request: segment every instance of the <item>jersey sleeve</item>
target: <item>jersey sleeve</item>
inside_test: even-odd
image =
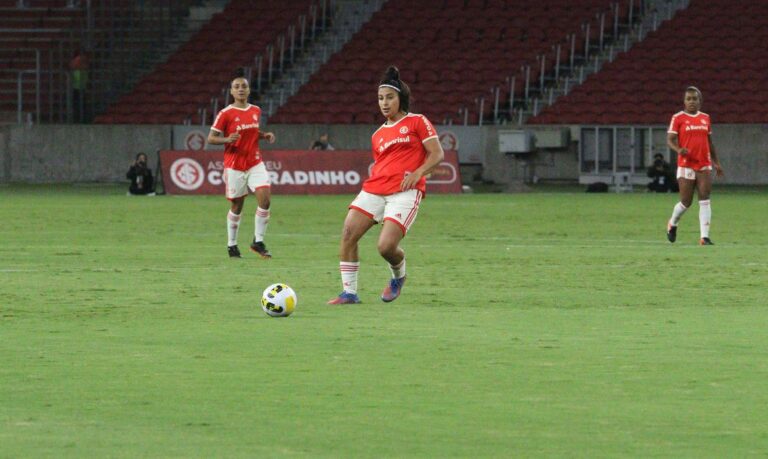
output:
[[[673,115],[668,129],[668,133],[672,133],[677,134],[679,133],[680,117],[676,115]]]
[[[221,133],[225,133],[228,122],[228,118],[224,110],[221,110],[218,114],[211,128],[211,129]]]
[[[420,115],[415,128],[417,133],[422,140],[422,144],[428,140],[438,137],[436,130],[432,124],[424,115]]]

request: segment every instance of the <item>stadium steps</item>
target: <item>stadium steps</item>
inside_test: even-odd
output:
[[[189,41],[205,24],[209,22],[214,15],[223,11],[229,0],[204,0],[201,5],[190,7],[189,15],[182,23],[178,30],[158,48],[156,48],[152,54],[148,55],[135,72],[131,74],[126,82],[127,86],[131,88],[135,86],[142,78],[153,71],[158,65],[163,63],[185,43]],[[133,40],[139,48],[143,48],[141,37],[135,37]],[[125,51],[130,53],[130,47]]]
[[[505,110],[514,90],[514,100],[519,102],[521,95],[520,69],[534,65],[538,56],[546,56],[548,71],[559,50],[561,58],[567,54],[562,46],[567,37],[575,46],[576,53],[580,53],[586,41],[585,27],[588,23],[593,29],[604,20],[607,28],[616,19],[626,22],[633,1],[583,0],[577,3],[566,0],[485,0],[481,1],[441,0],[428,13],[416,3],[405,0],[389,0],[355,36],[337,53],[271,117],[274,123],[374,124],[380,122],[380,115],[366,95],[386,66],[394,63],[401,67],[403,78],[418,96],[412,109],[424,114],[437,123],[454,123],[475,124],[494,121],[496,98],[499,102],[499,113]],[[346,97],[350,101],[332,112],[326,110],[327,104]],[[390,33],[393,23],[399,24],[397,41],[381,40]],[[456,27],[456,18],[461,18],[462,26]]]
[[[121,30],[121,34],[117,39],[117,46],[109,46],[109,51],[101,64],[102,73],[92,72],[93,85],[96,89],[94,107],[94,113],[103,112],[109,104],[132,91],[138,82],[162,63],[193,36],[215,14],[223,10],[229,0],[205,0],[194,6],[187,1],[186,7],[173,13],[158,7],[150,9],[145,20],[151,23],[166,23],[166,28],[159,38],[155,32],[149,33],[144,25],[129,20]],[[136,12],[125,12],[130,16]]]
[[[768,122],[768,112],[764,88],[768,59],[763,52],[768,36],[768,3],[748,0],[690,0],[687,7],[659,26],[642,33],[643,39],[627,52],[620,52],[618,56],[552,106],[530,120],[528,124],[655,125],[665,125],[671,114],[680,111],[683,88],[693,84],[704,92],[704,111],[711,114],[716,124],[759,124]],[[671,46],[684,35],[686,46]],[[657,17],[665,15],[659,3]]]
[[[110,99],[112,105],[94,120],[98,123],[158,124],[210,124],[216,112],[230,102],[228,84],[236,68],[244,67],[252,83],[252,96],[258,101],[258,94],[266,90],[281,73],[291,67],[296,57],[320,35],[322,22],[326,23],[329,0],[283,0],[279,2],[252,2],[248,0],[230,0],[221,13],[217,14],[163,63],[158,65],[126,94],[116,100]],[[290,52],[291,43],[295,43],[294,53]],[[228,43],[217,47],[216,43]],[[177,104],[179,97],[183,102]]]
[[[71,49],[77,46],[80,38],[72,31],[84,16],[81,8],[69,7],[67,0],[31,1],[22,7],[17,1],[0,1],[0,111],[4,112],[3,122],[8,122],[9,118],[8,113],[12,112],[14,121],[19,118],[53,122],[56,118],[51,110],[52,101],[59,101],[66,92],[63,70],[71,56]],[[41,98],[38,115],[35,71],[37,67],[35,55],[40,55],[41,85]],[[18,102],[19,98],[18,85],[19,72],[24,72],[21,95],[22,99],[21,108]]]
[[[621,35],[612,43],[607,44],[604,48],[594,47],[590,48],[591,54],[588,60],[577,65],[567,74],[557,79],[547,79],[543,93],[539,90],[537,95],[523,102],[523,108],[517,110],[511,122],[521,125],[526,123],[547,108],[555,104],[561,97],[566,96],[577,87],[585,82],[590,76],[599,72],[608,63],[613,62],[617,55],[622,52],[627,52],[635,45],[643,41],[649,33],[658,29],[662,22],[672,20],[677,13],[688,7],[688,0],[678,0],[674,2],[655,0],[649,0],[647,8],[649,14],[644,14],[636,25]]]
[[[307,49],[282,76],[278,78],[266,92],[260,98],[259,103],[266,116],[270,116],[304,85],[319,68],[328,61],[330,57],[341,49],[384,4],[387,0],[337,0],[334,4],[335,9],[333,13],[329,29],[312,44]]]

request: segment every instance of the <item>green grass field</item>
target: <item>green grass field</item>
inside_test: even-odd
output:
[[[339,234],[350,196],[275,196],[267,243],[276,258],[267,262],[247,252],[242,260],[227,259],[224,197],[125,197],[123,188],[90,186],[4,187],[0,187],[0,457],[564,457],[764,457],[768,449],[768,197],[767,191],[714,189],[712,247],[698,247],[698,206],[684,216],[676,245],[665,242],[664,225],[676,200],[675,195],[552,193],[428,196],[405,244],[410,279],[400,300],[386,305],[377,298],[390,274],[375,250],[377,227],[361,242],[360,306],[332,307],[324,303],[340,291],[337,252]],[[262,289],[273,282],[288,282],[300,296],[296,313],[287,319],[268,318],[258,306]],[[239,242],[244,249],[252,236],[255,199],[248,199]]]

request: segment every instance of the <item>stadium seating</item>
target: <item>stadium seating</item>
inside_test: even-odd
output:
[[[0,0],[0,112],[12,114],[17,111],[19,75],[22,71],[23,111],[29,112],[36,108],[36,94],[40,96],[41,104],[40,108],[43,119],[50,119],[63,98],[62,94],[65,89],[65,77],[60,71],[72,56],[71,49],[76,49],[80,37],[73,34],[77,24],[83,19],[83,10],[79,8],[70,8],[67,0],[28,0],[25,7],[19,7],[17,0]],[[40,92],[36,93],[36,80],[32,73],[36,70],[38,54],[40,58],[41,79]]]
[[[215,15],[190,41],[185,44],[166,61],[139,82],[130,93],[122,97],[108,109],[106,113],[95,118],[97,123],[164,124],[181,124],[188,120],[194,123],[212,122],[212,113],[208,109],[205,120],[200,119],[199,107],[210,106],[211,98],[220,96],[237,67],[251,66],[256,55],[260,53],[291,25],[298,25],[300,15],[308,14],[312,0],[282,0],[278,2],[253,2],[246,0],[231,0],[224,11]]]
[[[703,92],[704,102],[703,111],[709,113],[715,123],[768,123],[768,94],[764,90],[768,81],[768,56],[764,51],[768,36],[768,3],[748,0],[692,0],[689,7],[651,33],[640,43],[618,57],[571,92],[530,120],[529,124],[666,124],[673,113],[682,110],[683,89],[692,84]]]
[[[395,64],[401,69],[401,77],[412,89],[412,111],[425,114],[435,123],[463,121],[466,109],[469,122],[476,123],[479,119],[479,100],[484,97],[484,119],[491,119],[494,101],[493,88],[500,87],[500,100],[508,102],[510,87],[507,77],[520,72],[522,66],[536,64],[538,55],[546,55],[551,70],[557,44],[566,44],[568,35],[577,34],[577,52],[582,51],[584,44],[582,24],[589,23],[596,27],[599,13],[610,11],[613,0],[446,0],[425,4],[408,0],[390,0],[356,35],[313,76],[310,81],[285,103],[270,120],[276,123],[317,123],[329,119],[344,123],[377,123],[381,121],[376,102],[376,84],[388,65]],[[619,19],[624,21],[628,11],[629,1],[619,1]],[[518,97],[524,86],[518,77],[515,90]],[[567,57],[566,46],[561,48],[561,58]],[[609,26],[614,18],[608,14]]]

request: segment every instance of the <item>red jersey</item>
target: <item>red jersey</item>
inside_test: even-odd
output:
[[[392,125],[383,124],[372,136],[372,149],[375,162],[371,171],[371,176],[363,183],[363,190],[372,194],[385,195],[393,194],[401,191],[400,186],[402,181],[406,175],[423,165],[426,159],[426,150],[423,144],[428,140],[438,137],[436,130],[427,118],[422,115],[409,113]],[[426,188],[426,179],[422,176],[415,188],[425,194]]]
[[[259,147],[259,124],[261,116],[261,109],[254,105],[249,104],[246,108],[240,108],[230,105],[219,112],[211,128],[226,137],[236,132],[240,134],[240,138],[235,142],[225,144],[224,167],[242,171],[246,171],[261,162],[261,157]]]
[[[674,115],[671,120],[669,127],[668,132],[677,134],[679,146],[688,149],[687,155],[678,155],[677,165],[680,167],[690,168],[698,170],[711,165],[709,138],[711,134],[711,124],[709,115],[702,112],[698,112],[692,115],[682,111]]]

